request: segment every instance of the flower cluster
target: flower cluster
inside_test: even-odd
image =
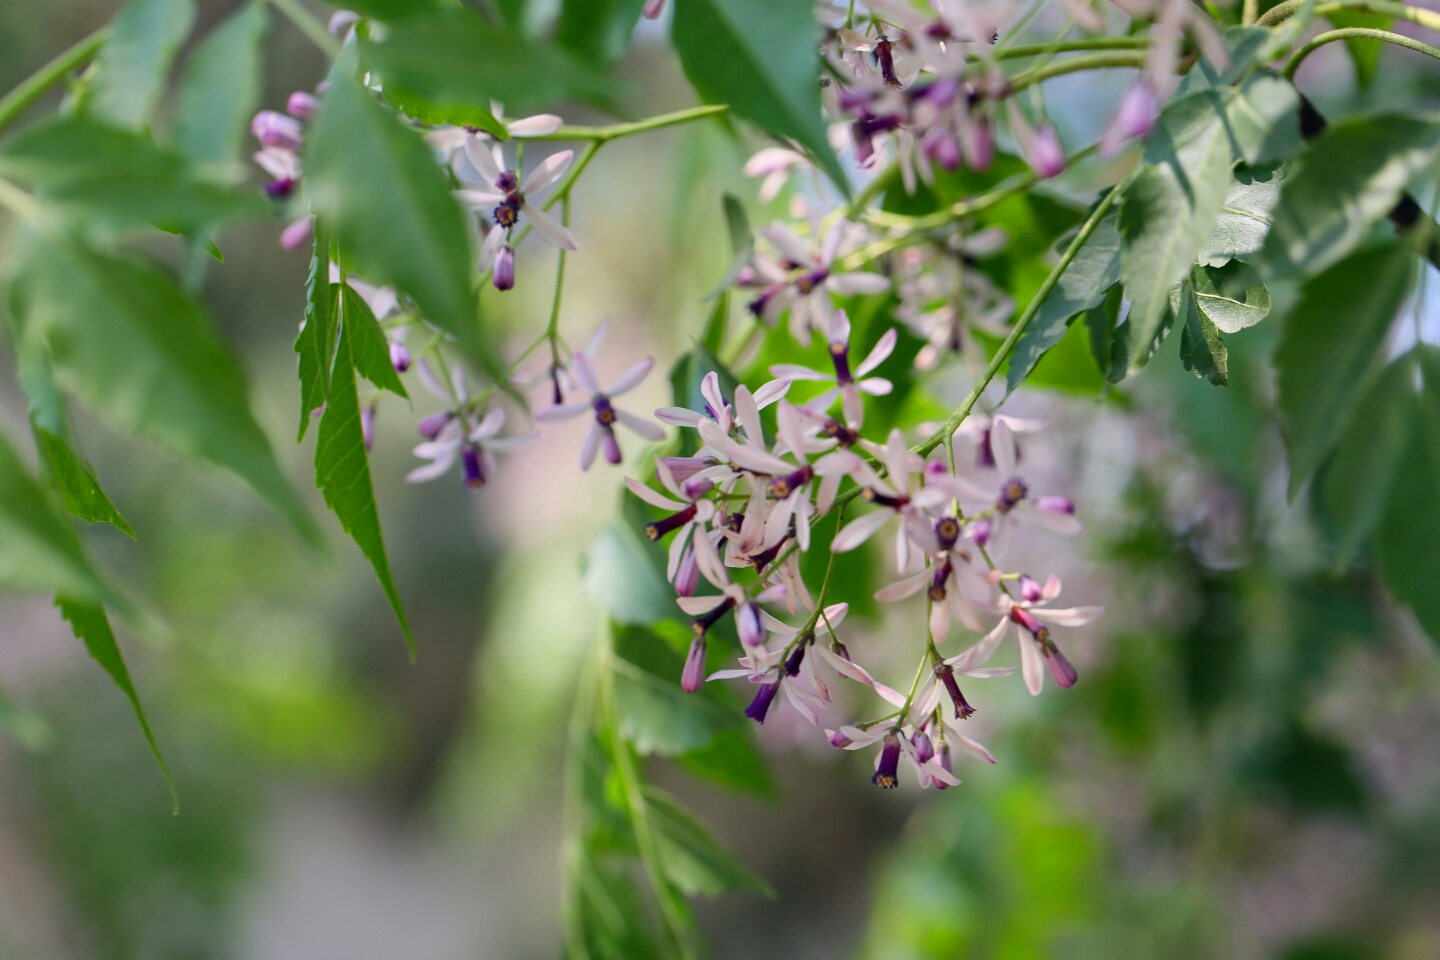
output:
[[[320,102],[316,95],[303,91],[295,91],[288,99],[285,113],[263,110],[257,113],[252,120],[251,131],[262,147],[253,156],[254,161],[273,179],[264,186],[265,193],[276,202],[288,201],[295,193],[302,180],[303,173],[300,155],[303,144],[304,123],[318,112]],[[313,217],[308,215],[292,222],[281,234],[281,244],[286,249],[295,249],[309,241],[313,228]],[[323,94],[323,85],[317,92]]]

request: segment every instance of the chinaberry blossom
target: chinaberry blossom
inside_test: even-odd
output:
[[[701,528],[693,538],[695,560],[700,574],[719,591],[719,595],[678,597],[677,603],[684,612],[696,618],[692,624],[694,634],[681,684],[689,693],[698,690],[702,681],[708,630],[727,612],[734,610],[737,632],[746,650],[742,663],[746,666],[746,674],[733,674],[729,672],[713,675],[711,679],[734,675],[768,676],[778,661],[778,653],[772,657],[765,649],[766,635],[762,612],[741,586],[732,583],[707,533]]]
[[[606,390],[601,390],[592,361],[586,353],[577,351],[571,362],[570,371],[581,389],[590,395],[586,401],[554,405],[536,413],[536,420],[543,423],[562,422],[589,412],[593,414],[593,420],[582,444],[580,460],[582,470],[588,470],[602,446],[608,463],[619,464],[622,456],[614,425],[618,422],[641,437],[653,441],[664,440],[663,428],[641,417],[615,407],[611,401],[636,387],[645,379],[653,365],[653,358],[646,357],[630,367]]]
[[[473,210],[487,210],[495,225],[486,235],[481,254],[481,270],[495,268],[495,286],[507,290],[513,283],[513,232],[523,216],[550,244],[565,250],[577,250],[575,238],[565,226],[529,201],[530,197],[556,183],[568,169],[574,151],[563,151],[549,156],[521,180],[516,172],[505,170],[499,146],[492,147],[478,135],[467,136],[464,146],[465,155],[490,189],[462,189],[455,193],[463,205]]]
[[[497,436],[505,423],[504,409],[494,408],[472,429],[468,429],[464,415],[449,418],[432,439],[414,447],[414,455],[431,462],[411,471],[406,477],[407,482],[418,483],[435,479],[447,473],[458,459],[461,463],[463,480],[466,486],[476,490],[485,485],[496,470],[494,453],[507,452],[534,441],[540,434],[532,433],[506,438]]]
[[[842,272],[836,271],[835,260],[854,225],[842,219],[830,228],[817,248],[813,249],[786,227],[778,224],[760,229],[761,233],[781,258],[778,262],[759,255],[751,262],[755,272],[751,284],[766,287],[760,297],[751,303],[752,312],[768,321],[777,317],[788,306],[791,312],[789,328],[792,336],[803,346],[809,346],[812,328],[829,323],[834,311],[831,294],[847,295],[880,293],[889,288],[890,282],[884,275],[860,271]]]
[[[850,321],[844,310],[835,310],[828,323],[827,348],[835,370],[833,374],[817,371],[802,365],[778,364],[771,367],[770,371],[773,376],[790,380],[828,381],[836,383],[839,390],[846,419],[851,428],[859,428],[863,423],[862,393],[877,396],[887,395],[894,389],[889,379],[865,376],[879,366],[893,352],[898,336],[894,328],[888,329],[852,373],[849,360]]]
[[[989,660],[1014,625],[1016,629],[1025,681],[1032,696],[1042,691],[1046,666],[1060,687],[1071,687],[1078,678],[1074,668],[1052,639],[1047,623],[1062,626],[1082,626],[1100,618],[1104,608],[1097,606],[1054,608],[1047,605],[1061,593],[1061,581],[1052,573],[1043,586],[1027,576],[1019,578],[1020,599],[1002,593],[997,604],[1002,617],[995,627],[978,643],[945,663],[961,673],[976,670]]]
[[[748,159],[743,169],[746,176],[763,179],[757,197],[763,204],[775,199],[786,184],[792,170],[810,168],[810,163],[801,153],[783,148],[773,147],[760,150]]]
[[[1000,481],[998,488],[990,488],[963,477],[955,477],[961,499],[977,502],[996,515],[997,520],[1004,524],[1014,518],[1021,518],[1050,533],[1061,536],[1075,536],[1084,531],[1081,523],[1074,515],[1074,505],[1068,498],[1057,496],[1033,496],[1025,479],[1016,472],[1017,449],[1006,419],[996,418],[989,432],[989,440]]]

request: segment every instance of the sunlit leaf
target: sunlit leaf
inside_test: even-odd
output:
[[[176,149],[196,163],[210,165],[228,174],[238,161],[245,133],[262,95],[263,42],[267,24],[264,2],[253,0],[210,32],[190,56],[178,91],[175,122],[171,139]]]
[[[1289,81],[1268,72],[1259,72],[1250,76],[1239,89],[1228,95],[1226,109],[1227,131],[1241,160],[1250,165],[1270,164],[1289,158],[1300,145],[1299,110],[1299,95]]]
[[[1248,260],[1262,249],[1271,224],[1271,213],[1279,198],[1284,175],[1282,169],[1265,172],[1266,179],[1259,179],[1260,174],[1245,173],[1246,179],[1231,183],[1210,237],[1197,256],[1198,263],[1219,268],[1232,259]]]
[[[1198,265],[1191,272],[1191,282],[1195,304],[1203,318],[1224,333],[1236,333],[1261,321],[1269,314],[1271,307],[1269,292],[1263,284],[1254,281],[1242,286],[1241,276],[1245,268],[1239,262],[1233,261],[1221,267]]]
[[[106,42],[97,59],[98,67],[88,107],[95,116],[122,127],[139,128],[148,122],[160,97],[173,60],[189,31],[195,8],[194,0],[131,0],[116,15]]]
[[[1213,321],[1198,308],[1196,292],[1193,286],[1187,282],[1181,289],[1177,311],[1177,318],[1183,318],[1180,348],[1181,361],[1186,369],[1218,386],[1226,386],[1229,382],[1227,349]]]

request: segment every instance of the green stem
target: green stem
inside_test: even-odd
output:
[[[1259,8],[1259,4],[1258,0],[1244,0],[1242,8],[1242,13],[1241,24],[1247,26],[1255,24],[1258,16]]]
[[[271,4],[285,16],[330,59],[337,58],[342,48],[341,42],[331,35],[325,25],[317,19],[297,0],[268,0]]]
[[[1017,59],[1054,53],[1112,50],[1143,50],[1149,47],[1150,37],[1102,37],[1057,41],[1046,43],[1020,45],[993,52],[997,59]]]
[[[1385,30],[1366,28],[1343,28],[1322,33],[1309,40],[1292,55],[1283,70],[1283,75],[1288,79],[1292,79],[1303,60],[1311,53],[1322,46],[1335,41],[1349,39],[1370,39],[1393,44],[1419,52],[1440,60],[1440,49],[1412,38]]]
[[[1440,31],[1440,13],[1387,0],[1334,0],[1315,6],[1314,15],[1321,16],[1347,9],[1358,9],[1414,23],[1436,31]],[[1295,14],[1302,7],[1303,0],[1286,0],[1268,11],[1255,22],[1260,26],[1272,27]]]
[[[899,159],[891,161],[883,171],[875,176],[855,197],[846,211],[846,217],[852,221],[857,219],[874,199],[882,195],[896,180],[899,176],[900,170]]]
[[[729,106],[721,104],[701,106],[648,118],[644,120],[598,127],[566,125],[549,134],[525,138],[529,140],[586,140],[599,143],[697,120],[720,116],[729,111]]]
[[[552,362],[552,368],[558,368],[560,364],[558,333],[558,322],[564,285],[567,251],[563,248],[558,251],[557,275],[551,313],[546,331],[546,337],[550,342]],[[568,229],[569,221],[570,203],[567,195],[562,208],[562,222]]]
[[[0,132],[17,119],[52,87],[64,79],[66,75],[92,58],[102,45],[108,33],[108,27],[96,31],[65,50],[15,87],[0,100]]]
[[[1053,77],[1069,73],[1087,70],[1120,67],[1143,67],[1147,54],[1144,50],[1116,50],[1076,56],[1053,62],[1020,74],[1010,80],[1010,90],[1014,92]]]

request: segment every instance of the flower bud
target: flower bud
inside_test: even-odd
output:
[[[832,747],[839,749],[843,749],[855,742],[840,729],[837,730],[829,732],[828,741]]]
[[[736,612],[736,619],[737,631],[743,644],[748,647],[754,647],[764,644],[766,637],[766,632],[761,619],[759,610],[753,603],[743,603]]]
[[[475,489],[482,487],[486,481],[483,463],[479,450],[474,444],[466,444],[462,449],[463,480],[466,486]]]
[[[434,440],[449,421],[454,417],[450,411],[443,411],[422,419],[416,427],[419,434],[429,440]]]
[[[501,247],[497,254],[493,272],[493,283],[496,290],[506,291],[512,289],[514,285],[514,255],[513,250],[508,244]]]
[[[916,763],[923,765],[935,755],[931,740],[924,731],[920,730],[916,732],[911,741],[916,753]]]
[[[673,586],[678,596],[687,597],[693,595],[698,586],[699,576],[698,563],[695,557],[693,546],[689,546],[686,550],[677,568]]]
[[[1043,496],[1036,499],[1036,506],[1041,509],[1068,515],[1073,515],[1075,511],[1074,503],[1068,498],[1061,496]]]
[[[282,232],[280,238],[280,243],[283,249],[294,250],[310,242],[313,236],[314,216],[307,216],[288,225]]]
[[[1078,679],[1078,673],[1072,664],[1052,641],[1047,640],[1041,644],[1041,651],[1052,676],[1058,685],[1065,689],[1074,685]]]
[[[286,112],[291,116],[302,121],[312,119],[320,108],[320,100],[313,95],[302,91],[296,91],[291,94],[287,101]]]
[[[1019,581],[1020,591],[1023,599],[1028,602],[1033,603],[1039,602],[1043,596],[1043,590],[1040,584],[1027,574],[1022,574]]]
[[[390,358],[394,369],[399,373],[405,373],[410,367],[412,360],[410,353],[404,344],[392,341],[389,346]]]
[[[1043,180],[1056,176],[1065,169],[1065,155],[1054,127],[1048,124],[1043,124],[1034,131],[1026,157],[1027,161],[1037,175]]]
[[[707,649],[706,637],[702,634],[695,636],[692,640],[682,672],[681,683],[682,689],[690,693],[696,692],[704,685]]]
[[[251,129],[254,136],[265,146],[296,152],[300,151],[302,144],[302,127],[298,120],[280,113],[266,110],[258,112],[253,119]]]
[[[988,518],[982,518],[971,523],[967,529],[968,536],[978,545],[982,547],[986,546],[993,532],[993,524]]]
[[[943,739],[938,746],[936,753],[936,761],[946,772],[953,773],[950,747]],[[932,784],[939,790],[947,789],[948,784],[937,778],[932,778]]]
[[[371,450],[373,444],[375,423],[377,414],[377,407],[372,405],[361,408],[360,417],[364,446],[367,451]]]
[[[1147,136],[1158,119],[1160,108],[1159,99],[1143,79],[1131,85],[1122,97],[1116,112],[1103,134],[1099,146],[1099,155],[1105,159],[1117,155],[1126,141]]]
[[[901,749],[898,735],[892,730],[885,737],[878,765],[872,779],[872,783],[884,789],[892,789],[898,786],[898,765]]]
[[[758,723],[763,724],[780,685],[780,681],[777,680],[761,685],[753,700],[743,713],[746,717]]]

